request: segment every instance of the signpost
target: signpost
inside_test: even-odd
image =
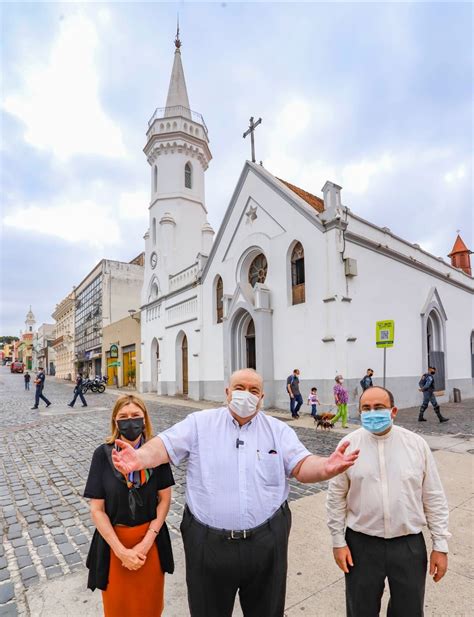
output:
[[[114,344],[113,343],[110,347],[109,352],[109,357],[112,358],[118,358],[118,346]]]
[[[386,320],[382,321],[376,321],[376,348],[383,348],[384,352],[383,367],[383,388],[386,384],[386,351],[387,347],[394,347],[394,320]]]

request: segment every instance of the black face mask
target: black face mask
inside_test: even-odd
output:
[[[142,433],[144,429],[144,418],[133,418],[129,419],[118,420],[117,423],[121,435],[130,441],[136,440]]]

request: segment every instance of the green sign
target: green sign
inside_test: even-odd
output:
[[[114,344],[113,343],[110,347],[109,352],[109,357],[112,358],[118,358],[118,346]]]
[[[383,321],[376,321],[376,344],[377,348],[382,348],[393,347],[394,343],[394,320],[387,320]]]

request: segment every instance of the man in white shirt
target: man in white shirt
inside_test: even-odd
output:
[[[427,524],[431,534],[433,549],[430,556],[429,572],[437,583],[447,571],[448,537],[448,505],[433,456],[426,441],[418,435],[392,423],[397,413],[392,393],[378,386],[366,389],[360,398],[359,408],[362,427],[343,439],[350,442],[350,448],[361,448],[358,463],[330,481],[327,498],[328,525],[332,535],[334,559],[346,576],[346,608],[348,617],[375,617],[379,615],[385,579],[387,577],[390,589],[389,617],[421,617],[423,612],[427,559],[426,548],[421,529]]]
[[[231,617],[237,591],[245,617],[283,617],[285,602],[288,540],[291,524],[291,514],[288,507],[289,478],[294,477],[303,482],[315,482],[329,479],[351,467],[357,459],[358,451],[345,455],[348,444],[343,444],[328,458],[311,455],[288,425],[260,411],[263,394],[263,378],[255,370],[247,369],[234,373],[226,390],[227,406],[193,413],[137,450],[117,439],[116,443],[121,450],[113,452],[113,461],[118,470],[125,473],[170,462],[176,466],[187,459],[186,492],[186,507],[181,527],[186,559],[186,576],[191,617]]]

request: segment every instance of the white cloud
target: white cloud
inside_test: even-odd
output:
[[[466,174],[466,168],[464,164],[461,164],[460,166],[444,175],[444,179],[446,183],[452,183],[456,181],[456,180],[460,180],[464,178]]]
[[[123,156],[125,152],[121,131],[106,114],[100,101],[98,68],[94,57],[99,38],[93,21],[82,15],[74,15],[61,22],[59,35],[51,48],[48,65],[40,67],[28,65],[18,67],[18,71],[24,74],[24,84],[22,90],[5,97],[4,107],[6,111],[20,119],[25,124],[25,140],[36,148],[52,152],[60,159],[67,159],[76,154],[91,154],[115,157]]]
[[[147,221],[148,217],[149,193],[145,191],[136,191],[134,192],[125,192],[120,195],[119,202],[119,216],[123,219],[134,219]]]
[[[386,153],[375,159],[364,159],[360,161],[351,162],[342,168],[342,184],[347,187],[351,193],[355,193],[362,194],[368,191],[371,181],[374,177],[392,171],[394,166],[394,157],[390,154]]]
[[[3,224],[7,227],[13,227],[21,230],[58,238],[71,243],[84,244],[96,247],[101,247],[118,244],[120,240],[120,231],[118,223],[112,214],[112,208],[98,208],[96,204],[89,200],[74,202],[64,202],[48,207],[35,204],[25,208],[18,208],[11,214],[4,217]]]

